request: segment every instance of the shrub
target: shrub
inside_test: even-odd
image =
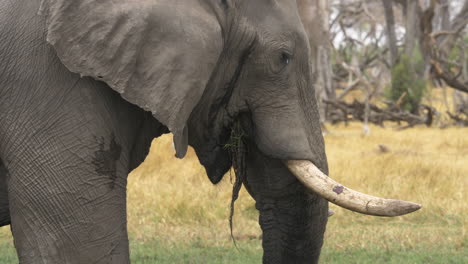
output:
[[[420,77],[417,70],[420,69],[424,70],[424,65],[420,56],[421,55],[415,55],[411,60],[407,55],[402,55],[400,58],[398,63],[392,68],[392,80],[391,85],[387,92],[387,98],[396,104],[400,100],[401,100],[400,104],[401,108],[409,111],[413,113],[417,112],[421,101],[426,90],[426,83],[424,79]]]

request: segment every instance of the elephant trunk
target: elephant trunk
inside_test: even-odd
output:
[[[310,161],[298,160],[289,160],[284,162],[291,172],[301,182],[311,191],[316,193],[327,200],[341,207],[360,213],[369,215],[390,217],[404,215],[416,211],[422,207],[420,204],[404,201],[381,198],[361,193],[348,188],[335,181],[322,172]]]

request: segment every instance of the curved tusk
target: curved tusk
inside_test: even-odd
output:
[[[309,189],[331,202],[342,207],[359,213],[378,216],[397,216],[407,214],[416,211],[422,207],[420,204],[404,201],[381,198],[361,193],[345,187],[332,179],[323,173],[310,161],[298,160],[290,160],[285,162],[286,165],[293,174]]]

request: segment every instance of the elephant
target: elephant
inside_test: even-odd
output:
[[[249,194],[254,198],[262,228],[263,263],[318,263],[328,216],[328,201],[361,213],[388,216],[405,214],[421,208],[419,204],[375,197],[356,192],[329,178],[327,161],[313,84],[314,79],[309,59],[310,49],[295,1],[285,0],[56,0],[0,0],[0,195],[0,220],[2,225],[10,224],[20,263],[130,263],[126,213],[126,186],[128,173],[142,163],[148,153],[151,141],[163,134],[172,133],[176,157],[183,158],[189,145],[193,148],[210,181],[216,185],[233,165]],[[243,136],[234,150],[226,147],[238,131]]]

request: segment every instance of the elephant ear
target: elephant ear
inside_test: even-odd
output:
[[[189,0],[42,0],[40,13],[46,17],[47,25],[47,41],[54,47],[59,58],[70,71],[105,82],[129,102],[149,111],[174,134],[174,141],[178,157],[183,157],[187,149],[187,132],[186,123],[192,111],[200,99],[216,64],[222,48],[221,28],[215,14],[205,1]]]

